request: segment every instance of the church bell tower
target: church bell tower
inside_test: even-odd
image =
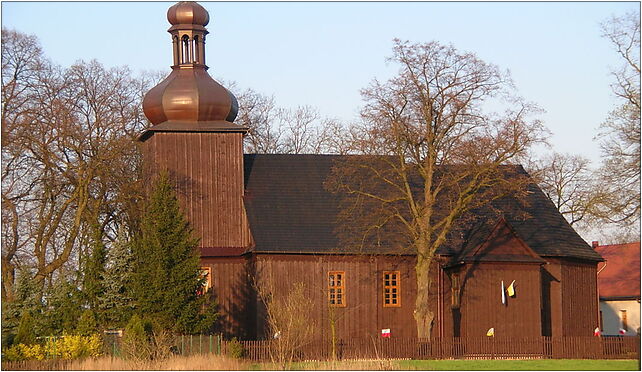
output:
[[[181,207],[200,239],[201,256],[237,255],[243,252],[251,243],[251,239],[243,202],[244,181],[243,164],[243,137],[248,128],[233,123],[238,111],[238,104],[234,95],[209,76],[205,62],[205,44],[209,14],[203,7],[194,2],[179,2],[168,9],[167,18],[171,26],[168,31],[171,35],[173,56],[172,71],[169,76],[146,94],[143,101],[143,111],[153,125],[138,138],[143,144],[143,158],[145,174],[152,177],[162,171],[167,171],[176,188]]]

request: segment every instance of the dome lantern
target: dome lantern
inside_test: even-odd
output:
[[[204,51],[205,37],[208,33],[205,27],[209,22],[209,14],[202,6],[194,2],[182,1],[169,8],[167,14],[167,18],[172,26],[168,31],[172,36],[173,46],[174,66],[194,64],[205,66],[205,55]]]

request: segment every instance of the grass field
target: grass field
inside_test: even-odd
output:
[[[487,370],[640,370],[638,360],[400,360],[346,360],[335,362],[305,362],[295,363],[288,369],[295,370],[460,370],[464,371]],[[254,363],[212,355],[188,356],[187,357],[177,356],[162,360],[154,361],[138,362],[106,357],[74,361],[35,361],[11,363],[2,363],[2,370],[275,370],[280,368],[271,363]]]
[[[562,359],[558,360],[546,359],[540,360],[410,360],[397,362],[400,368],[406,370],[640,370],[640,365],[638,360],[580,360]]]
[[[561,360],[403,360],[399,361],[383,360],[361,361],[315,362],[294,363],[290,369],[297,370],[460,370],[464,371],[487,370],[615,370],[640,370],[638,360]],[[255,370],[271,370],[276,368],[271,363],[251,364],[250,369]]]

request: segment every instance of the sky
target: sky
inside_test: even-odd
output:
[[[384,80],[394,75],[398,68],[385,60],[391,54],[393,38],[418,42],[438,41],[463,51],[476,53],[479,58],[510,72],[519,93],[545,110],[540,117],[551,132],[552,150],[587,156],[596,166],[600,160],[598,127],[617,103],[609,86],[614,81],[609,71],[620,66],[621,61],[610,43],[600,36],[600,23],[613,15],[620,15],[640,8],[640,2],[200,2],[211,14],[206,43],[206,60],[212,78],[235,82],[240,89],[250,88],[267,95],[274,95],[277,104],[282,107],[313,106],[324,116],[349,121],[357,120],[362,101],[359,91],[375,78]],[[38,36],[47,57],[66,67],[78,60],[96,59],[107,67],[128,65],[133,71],[164,71],[169,74],[172,57],[166,12],[173,2],[16,2],[2,1],[2,26]]]

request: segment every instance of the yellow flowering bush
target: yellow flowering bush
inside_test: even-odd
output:
[[[4,350],[4,356],[7,360],[11,361],[30,360],[41,360],[45,359],[46,355],[44,347],[42,345],[36,344],[29,345],[23,344],[16,344],[9,348]]]
[[[102,348],[102,342],[98,334],[94,334],[89,336],[73,335],[65,335],[59,338],[51,338],[46,341],[45,345],[35,344],[31,345],[19,344],[14,345],[4,350],[4,358],[9,361],[32,360],[42,360],[47,358],[51,359],[55,358],[62,359],[71,359],[100,356]]]
[[[29,360],[33,359],[37,360],[41,360],[45,359],[45,348],[39,344],[26,345],[24,344],[17,345],[20,347],[25,359]]]
[[[88,357],[95,357],[101,355],[102,343],[100,337],[96,334],[88,336],[74,335],[65,335],[57,339],[48,341],[45,346],[48,357],[53,358],[72,359]]]
[[[20,346],[24,344],[15,344],[17,345],[12,345],[11,347],[4,349],[3,350],[3,360],[5,359],[9,361],[15,361],[24,360],[24,355],[22,354],[22,350]]]

